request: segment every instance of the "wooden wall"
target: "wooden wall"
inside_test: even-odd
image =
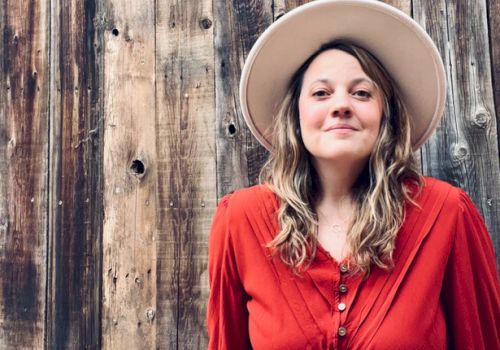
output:
[[[0,0],[0,247],[0,349],[71,349],[75,348],[136,349],[206,349],[207,340],[204,324],[208,291],[207,266],[207,241],[211,218],[219,198],[229,191],[256,183],[259,169],[267,155],[245,127],[238,109],[238,81],[244,59],[259,34],[279,16],[307,0],[152,0],[130,1],[106,0]],[[420,151],[423,172],[466,189],[483,214],[498,252],[500,248],[500,170],[499,159],[500,65],[500,0],[393,0],[388,2],[413,16],[434,37],[444,60],[449,82],[445,117],[433,138]]]

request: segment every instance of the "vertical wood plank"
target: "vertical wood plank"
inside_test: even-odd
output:
[[[252,135],[245,123],[240,111],[239,100],[239,80],[244,61],[253,44],[263,30],[272,23],[272,4],[270,0],[256,2],[240,1],[214,1],[214,14],[217,25],[215,29],[215,63],[216,131],[217,161],[217,194],[218,198],[238,188],[246,187],[257,182],[260,169],[267,156],[267,152]]]
[[[97,24],[96,1],[51,1],[51,87],[49,169],[49,270],[47,296],[47,328],[46,347],[55,349],[84,347],[97,348],[100,343],[101,257],[102,253],[102,112],[99,103],[102,80],[102,59]]]
[[[500,126],[500,14],[500,0],[487,0],[488,12],[487,10],[488,18],[488,30],[490,50],[492,70],[492,79],[494,95],[496,120],[497,122],[497,136],[498,146],[500,146],[500,132],[498,129]],[[499,251],[500,247],[497,245],[497,252]]]
[[[158,296],[158,349],[203,349],[208,345],[205,327],[206,302],[208,294],[207,261],[207,236],[216,203],[214,73],[213,23],[212,1],[167,1],[157,2],[156,30],[157,80],[157,114],[156,123],[159,179],[158,186],[159,223],[158,260],[158,290],[163,291]]]
[[[26,349],[43,347],[46,275],[46,252],[47,202],[48,106],[49,102],[48,81],[49,34],[48,19],[48,1],[19,1],[1,0],[0,5],[0,25],[2,36],[0,43],[0,253],[0,349]]]
[[[447,103],[444,119],[436,133],[423,149],[423,166],[426,174],[443,179],[466,190],[484,216],[495,246],[498,252],[500,240],[500,199],[499,154],[497,140],[497,128],[491,76],[486,9],[485,1],[466,2],[458,0],[433,2],[423,1],[414,1],[414,12],[416,20],[426,28],[436,42],[444,59],[448,82]]]
[[[156,251],[155,247],[157,162],[155,136],[155,1],[151,0],[136,2],[109,0],[104,2],[105,14],[104,90],[103,95],[105,121],[104,154],[104,217],[103,240],[103,294],[102,344],[104,349],[152,349],[156,347]]]

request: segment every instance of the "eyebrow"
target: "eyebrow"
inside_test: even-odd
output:
[[[352,79],[350,83],[353,85],[354,85],[358,84],[362,82],[366,82],[370,84],[375,87],[376,85],[373,81],[367,78],[363,77]],[[331,79],[323,78],[319,79],[317,79],[311,83],[313,84],[317,82],[323,83],[327,83],[331,82]]]

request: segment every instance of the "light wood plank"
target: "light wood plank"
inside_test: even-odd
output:
[[[104,140],[104,213],[103,248],[103,293],[102,345],[104,349],[152,349],[156,348],[156,208],[157,162],[155,132],[155,17],[153,0],[137,2],[110,0],[105,2],[106,21],[104,63],[104,91],[103,95],[105,123]]]

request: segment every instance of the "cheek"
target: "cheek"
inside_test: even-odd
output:
[[[363,110],[357,110],[359,111],[358,115],[363,116],[360,120],[365,128],[367,128],[378,132],[380,128],[382,117],[382,110],[379,108],[375,108],[372,106],[366,106],[366,108],[361,109]]]
[[[309,104],[299,104],[299,118],[301,127],[313,126],[317,126],[322,124],[324,114],[321,109],[316,106]]]

